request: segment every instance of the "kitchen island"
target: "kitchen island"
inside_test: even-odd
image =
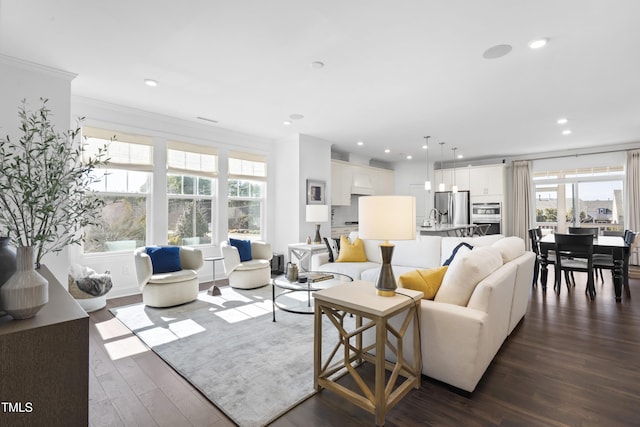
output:
[[[473,235],[473,231],[476,226],[475,224],[463,224],[459,225],[447,224],[434,224],[436,225],[425,227],[427,226],[420,226],[416,229],[420,235],[430,235],[451,236],[455,236],[460,237],[469,236]]]

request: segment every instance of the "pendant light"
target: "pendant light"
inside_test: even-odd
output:
[[[458,188],[455,181],[456,164],[455,166],[456,158],[456,152],[457,148],[455,146],[453,149],[452,147],[453,155],[453,178],[452,183],[453,183],[452,187],[452,191],[453,193],[457,193],[458,192]]]
[[[431,136],[425,136],[426,144],[425,142],[426,156],[426,179],[424,183],[424,187],[425,191],[430,191],[431,189],[431,183],[429,177],[429,146],[428,141],[430,137]]]
[[[445,191],[444,177],[443,168],[442,170],[443,160],[443,147],[445,143],[446,142],[440,142],[441,152],[440,161],[441,181],[439,184],[438,190],[441,191]]]

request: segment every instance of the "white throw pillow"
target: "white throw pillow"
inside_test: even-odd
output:
[[[497,248],[501,253],[504,264],[514,259],[519,257],[525,253],[525,245],[524,240],[519,237],[515,236],[511,236],[499,240],[491,245],[492,247]]]
[[[435,301],[459,305],[460,306],[466,306],[477,284],[486,277],[502,266],[502,255],[498,249],[491,247],[480,247],[456,256],[450,265],[445,275],[441,286],[434,299]]]

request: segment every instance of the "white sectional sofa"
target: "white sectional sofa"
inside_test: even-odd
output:
[[[535,255],[525,250],[524,240],[516,237],[505,238],[501,234],[471,238],[420,236],[417,240],[393,242],[395,247],[392,263],[396,279],[404,272],[441,266],[450,256],[454,248],[462,242],[470,243],[475,249],[456,255],[447,272],[441,289],[433,300],[422,300],[420,328],[423,374],[468,392],[473,392],[484,373],[505,340],[526,313],[533,274]],[[355,279],[375,283],[380,265],[379,242],[363,240],[367,262],[357,263],[328,263],[328,253],[312,256],[312,270],[347,274]],[[451,303],[448,295],[458,286],[468,288],[471,294],[466,305]],[[492,265],[490,273],[476,284],[464,282],[475,275],[471,270],[468,275],[460,269],[467,268],[472,269],[478,264],[485,269]],[[405,357],[410,361],[411,333],[406,333],[409,341],[405,343]],[[357,236],[356,232],[349,235],[352,242]],[[399,323],[399,319],[390,319],[392,324]],[[372,334],[365,338],[373,342]],[[447,291],[441,292],[446,285]]]

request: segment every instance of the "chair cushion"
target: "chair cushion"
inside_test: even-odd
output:
[[[356,238],[353,243],[345,236],[341,236],[340,245],[340,250],[338,258],[335,262],[366,262],[367,260],[365,253],[363,242],[360,238]]]
[[[229,238],[229,244],[237,248],[239,253],[240,260],[241,262],[248,261],[252,260],[251,240],[244,240]]]
[[[255,259],[243,262],[236,267],[234,271],[246,271],[259,269],[266,268],[270,268],[270,261],[262,259]]]
[[[144,249],[151,259],[152,265],[152,270],[153,274],[167,273],[181,270],[180,255],[180,247],[176,246],[149,246]]]
[[[187,281],[197,278],[197,271],[187,269],[174,272],[161,273],[157,274],[153,274],[147,283],[160,284],[166,284]]]
[[[405,273],[400,276],[398,281],[400,286],[401,287],[423,292],[424,294],[423,299],[433,299],[437,293],[440,287],[448,267],[446,266],[429,269],[420,269]]]
[[[455,257],[449,266],[444,278],[441,286],[434,299],[435,301],[465,306],[467,305],[476,286],[483,279],[503,265],[501,253],[498,249],[491,247],[479,247]]]

